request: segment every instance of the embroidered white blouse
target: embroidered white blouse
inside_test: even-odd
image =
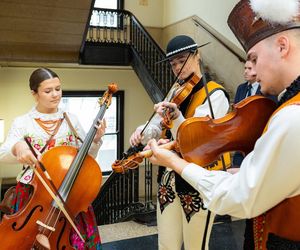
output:
[[[38,118],[43,121],[55,120],[62,119],[64,111],[60,108],[57,113],[47,114],[41,113],[37,111],[35,107],[27,113],[14,119],[5,141],[0,148],[0,161],[8,163],[18,163],[16,158],[11,151],[13,146],[19,141],[23,141],[25,136],[29,138],[34,149],[38,151],[42,149],[50,137],[43,129],[34,119]],[[70,128],[66,120],[64,119],[57,133],[53,138],[53,139],[48,145],[45,151],[50,149],[55,146],[63,145],[67,145],[76,146],[76,142],[74,134]],[[85,133],[83,129],[76,116],[72,114],[68,113],[68,116],[72,124],[80,138],[85,139]],[[95,158],[100,147],[102,143],[102,139],[99,144],[92,143],[89,153]],[[77,143],[80,143],[79,139]]]

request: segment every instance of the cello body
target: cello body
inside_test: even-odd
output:
[[[5,250],[18,249],[35,249],[35,244],[36,236],[41,232],[41,226],[37,224],[37,220],[43,223],[54,227],[56,231],[46,230],[45,234],[49,239],[51,249],[73,249],[70,243],[70,237],[71,227],[64,215],[59,209],[53,206],[53,200],[38,178],[34,176],[30,184],[33,188],[32,196],[24,208],[12,215],[4,215],[0,225],[0,235],[1,249]],[[101,187],[102,174],[98,164],[93,157],[87,155],[82,165],[72,188],[65,203],[67,211],[74,218],[81,212],[86,210],[96,197]],[[70,166],[78,151],[77,148],[70,146],[59,146],[53,148],[45,153],[42,157],[41,161],[46,168],[51,177],[53,182],[56,187],[60,186]],[[38,169],[38,173],[42,174],[42,170]],[[40,247],[36,249],[45,249]]]

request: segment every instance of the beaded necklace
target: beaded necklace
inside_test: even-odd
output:
[[[63,119],[53,120],[44,121],[39,118],[35,118],[35,120],[39,125],[47,134],[51,136],[56,134],[57,130],[58,127],[60,126]]]

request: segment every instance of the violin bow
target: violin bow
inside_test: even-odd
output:
[[[211,100],[208,89],[207,84],[207,79],[205,73],[203,61],[200,58],[200,64],[199,62],[201,73],[202,73],[203,83],[207,97],[208,102],[211,115],[211,118],[214,119],[215,119],[215,117],[213,109]],[[227,171],[225,162],[224,157],[225,156],[221,155],[221,159],[222,163],[223,171]]]
[[[174,81],[171,87],[165,96],[164,95],[163,101],[167,99],[166,98],[170,96],[171,90],[173,90],[173,87],[176,82],[178,82],[178,80],[182,72],[182,71],[184,68],[189,59],[192,54],[193,53],[189,53],[188,57],[187,58],[182,66],[180,70],[176,76]],[[153,113],[150,118],[145,125],[140,133],[141,137],[142,136],[145,130],[148,126],[156,113],[157,112],[153,112]],[[179,84],[180,86],[180,83]]]
[[[135,153],[141,152],[144,147],[140,142],[140,144],[136,146],[132,146],[125,152],[123,152],[123,156],[121,160],[120,160],[121,162],[129,156]],[[177,82],[186,64],[193,53],[189,53],[188,57],[187,58],[183,64],[180,70],[175,78],[174,82],[168,92],[164,97],[163,100],[166,100],[171,94],[171,92],[173,89],[174,84]],[[140,136],[142,136],[146,129],[148,127],[156,113],[157,112],[153,112],[151,116],[144,126],[140,133]],[[180,86],[180,83],[179,84]]]
[[[50,195],[56,203],[71,225],[82,241],[85,242],[81,234],[77,228],[68,212],[66,210],[64,206],[64,202],[62,198],[54,184],[49,174],[43,164],[42,164],[39,160],[37,165],[41,168],[41,169],[45,175],[49,182],[52,188],[53,189],[50,188],[43,178],[39,173],[34,166],[30,168],[34,171],[34,172],[45,188]],[[23,137],[31,152],[32,152],[36,159],[38,159],[37,154],[34,150],[27,137]],[[36,223],[50,230],[52,229],[47,225],[43,225],[45,224],[39,221]],[[52,189],[54,190],[56,194],[52,191]]]

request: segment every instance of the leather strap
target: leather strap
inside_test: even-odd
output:
[[[82,143],[83,141],[80,137],[75,129],[72,124],[66,112],[64,112],[63,115],[68,124],[68,125],[73,133],[75,137],[76,143],[76,145],[78,145],[78,141],[76,140],[78,140]]]

